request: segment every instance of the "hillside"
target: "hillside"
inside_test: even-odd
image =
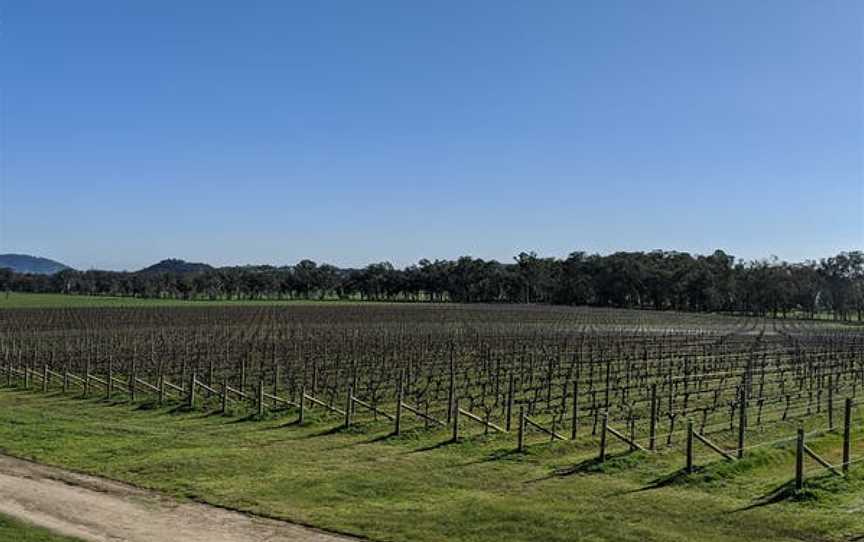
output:
[[[56,273],[69,268],[69,267],[59,262],[45,258],[19,254],[2,254],[0,257],[0,268],[8,268],[18,273],[44,274],[48,275]]]
[[[203,272],[213,270],[213,267],[207,264],[189,262],[179,259],[166,259],[141,270],[137,273],[146,274],[173,273],[181,274]]]

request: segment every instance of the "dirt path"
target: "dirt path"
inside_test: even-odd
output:
[[[321,532],[297,525],[254,517],[202,504],[181,502],[124,484],[95,477],[72,473],[59,469],[0,455],[0,512],[63,534],[94,542],[125,541],[136,542],[348,542],[355,539]]]

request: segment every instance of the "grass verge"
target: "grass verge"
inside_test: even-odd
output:
[[[0,514],[0,540],[4,541],[15,542],[81,542],[76,539],[55,534],[47,530],[25,523],[19,521],[4,515]]]
[[[828,483],[815,487],[814,495],[831,494],[824,504],[769,498],[788,482],[794,458],[784,453],[772,454],[770,460],[754,460],[744,468],[720,470],[723,483],[706,483],[703,473],[680,477],[680,452],[628,455],[624,449],[613,449],[611,463],[598,468],[592,443],[540,443],[535,435],[526,454],[514,453],[513,435],[485,437],[466,428],[467,438],[458,443],[447,443],[447,432],[415,429],[398,438],[388,437],[389,426],[371,423],[343,432],[338,419],[313,416],[301,427],[291,414],[259,421],[204,412],[78,399],[56,393],[46,395],[0,390],[0,449],[17,456],[117,479],[178,496],[382,541],[598,540],[728,541],[771,540],[842,540],[864,531],[860,506],[864,492],[858,483],[846,484],[836,493]]]
[[[245,305],[297,305],[377,303],[376,302],[349,300],[265,300],[192,300],[101,296],[55,294],[9,292],[0,294],[0,309],[29,308],[33,309],[46,308],[87,308],[110,307],[161,307],[190,306],[198,307],[228,305],[232,306]]]

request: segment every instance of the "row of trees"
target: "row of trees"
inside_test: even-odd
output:
[[[773,259],[745,263],[719,250],[707,256],[672,251],[620,252],[605,256],[575,252],[564,259],[539,257],[534,253],[521,253],[509,264],[463,256],[456,260],[425,260],[401,270],[386,262],[372,264],[362,269],[343,269],[306,260],[289,267],[255,266],[206,268],[188,272],[183,261],[176,271],[164,270],[157,272],[63,271],[52,276],[16,274],[7,269],[0,270],[0,287],[17,291],[193,299],[319,299],[330,298],[376,300],[537,303],[693,311],[730,311],[787,316],[791,311],[812,317],[819,312],[830,312],[835,318],[864,320],[864,251],[847,252],[817,262],[789,263]]]

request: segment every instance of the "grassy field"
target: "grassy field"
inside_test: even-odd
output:
[[[845,540],[864,531],[864,468],[854,469],[848,480],[814,476],[805,492],[794,497],[786,495],[795,460],[791,448],[761,448],[741,462],[726,465],[700,450],[699,463],[709,465],[688,477],[680,474],[683,458],[679,449],[657,454],[628,454],[619,446],[613,459],[602,466],[595,464],[596,442],[537,444],[538,436],[525,454],[513,453],[513,435],[486,437],[476,434],[459,443],[445,445],[448,433],[417,431],[398,438],[388,437],[389,426],[372,424],[342,431],[338,420],[310,418],[302,427],[292,423],[297,418],[288,414],[259,421],[204,412],[72,398],[55,393],[44,395],[6,389],[0,393],[0,449],[11,454],[121,480],[170,494],[383,541],[619,540]],[[809,443],[819,451],[835,457],[841,440],[834,434]],[[864,454],[864,443],[857,442],[854,454]]]
[[[76,308],[99,307],[143,307],[154,306],[158,307],[189,306],[240,305],[255,305],[259,304],[280,305],[313,304],[345,304],[358,303],[358,301],[328,300],[324,301],[306,300],[189,300],[140,298],[54,294],[12,293],[0,293],[0,309],[23,308]]]
[[[176,300],[145,299],[101,296],[86,296],[55,294],[37,294],[12,292],[0,294],[0,309],[7,308],[53,308],[106,307],[164,306],[190,305],[192,302]]]
[[[0,294],[0,309],[31,308],[83,308],[114,307],[160,307],[193,306],[201,307],[227,305],[235,306],[250,305],[318,305],[363,304],[400,304],[402,303],[331,299],[323,300],[187,300],[120,297],[55,294],[42,294],[10,292]],[[818,313],[815,319],[829,324],[844,325],[859,322],[854,319],[845,323],[832,320],[831,314],[826,313]],[[789,318],[795,320],[802,319],[799,315],[792,314]]]
[[[76,542],[77,539],[56,535],[44,529],[20,522],[6,516],[0,515],[0,540],[13,542]]]

